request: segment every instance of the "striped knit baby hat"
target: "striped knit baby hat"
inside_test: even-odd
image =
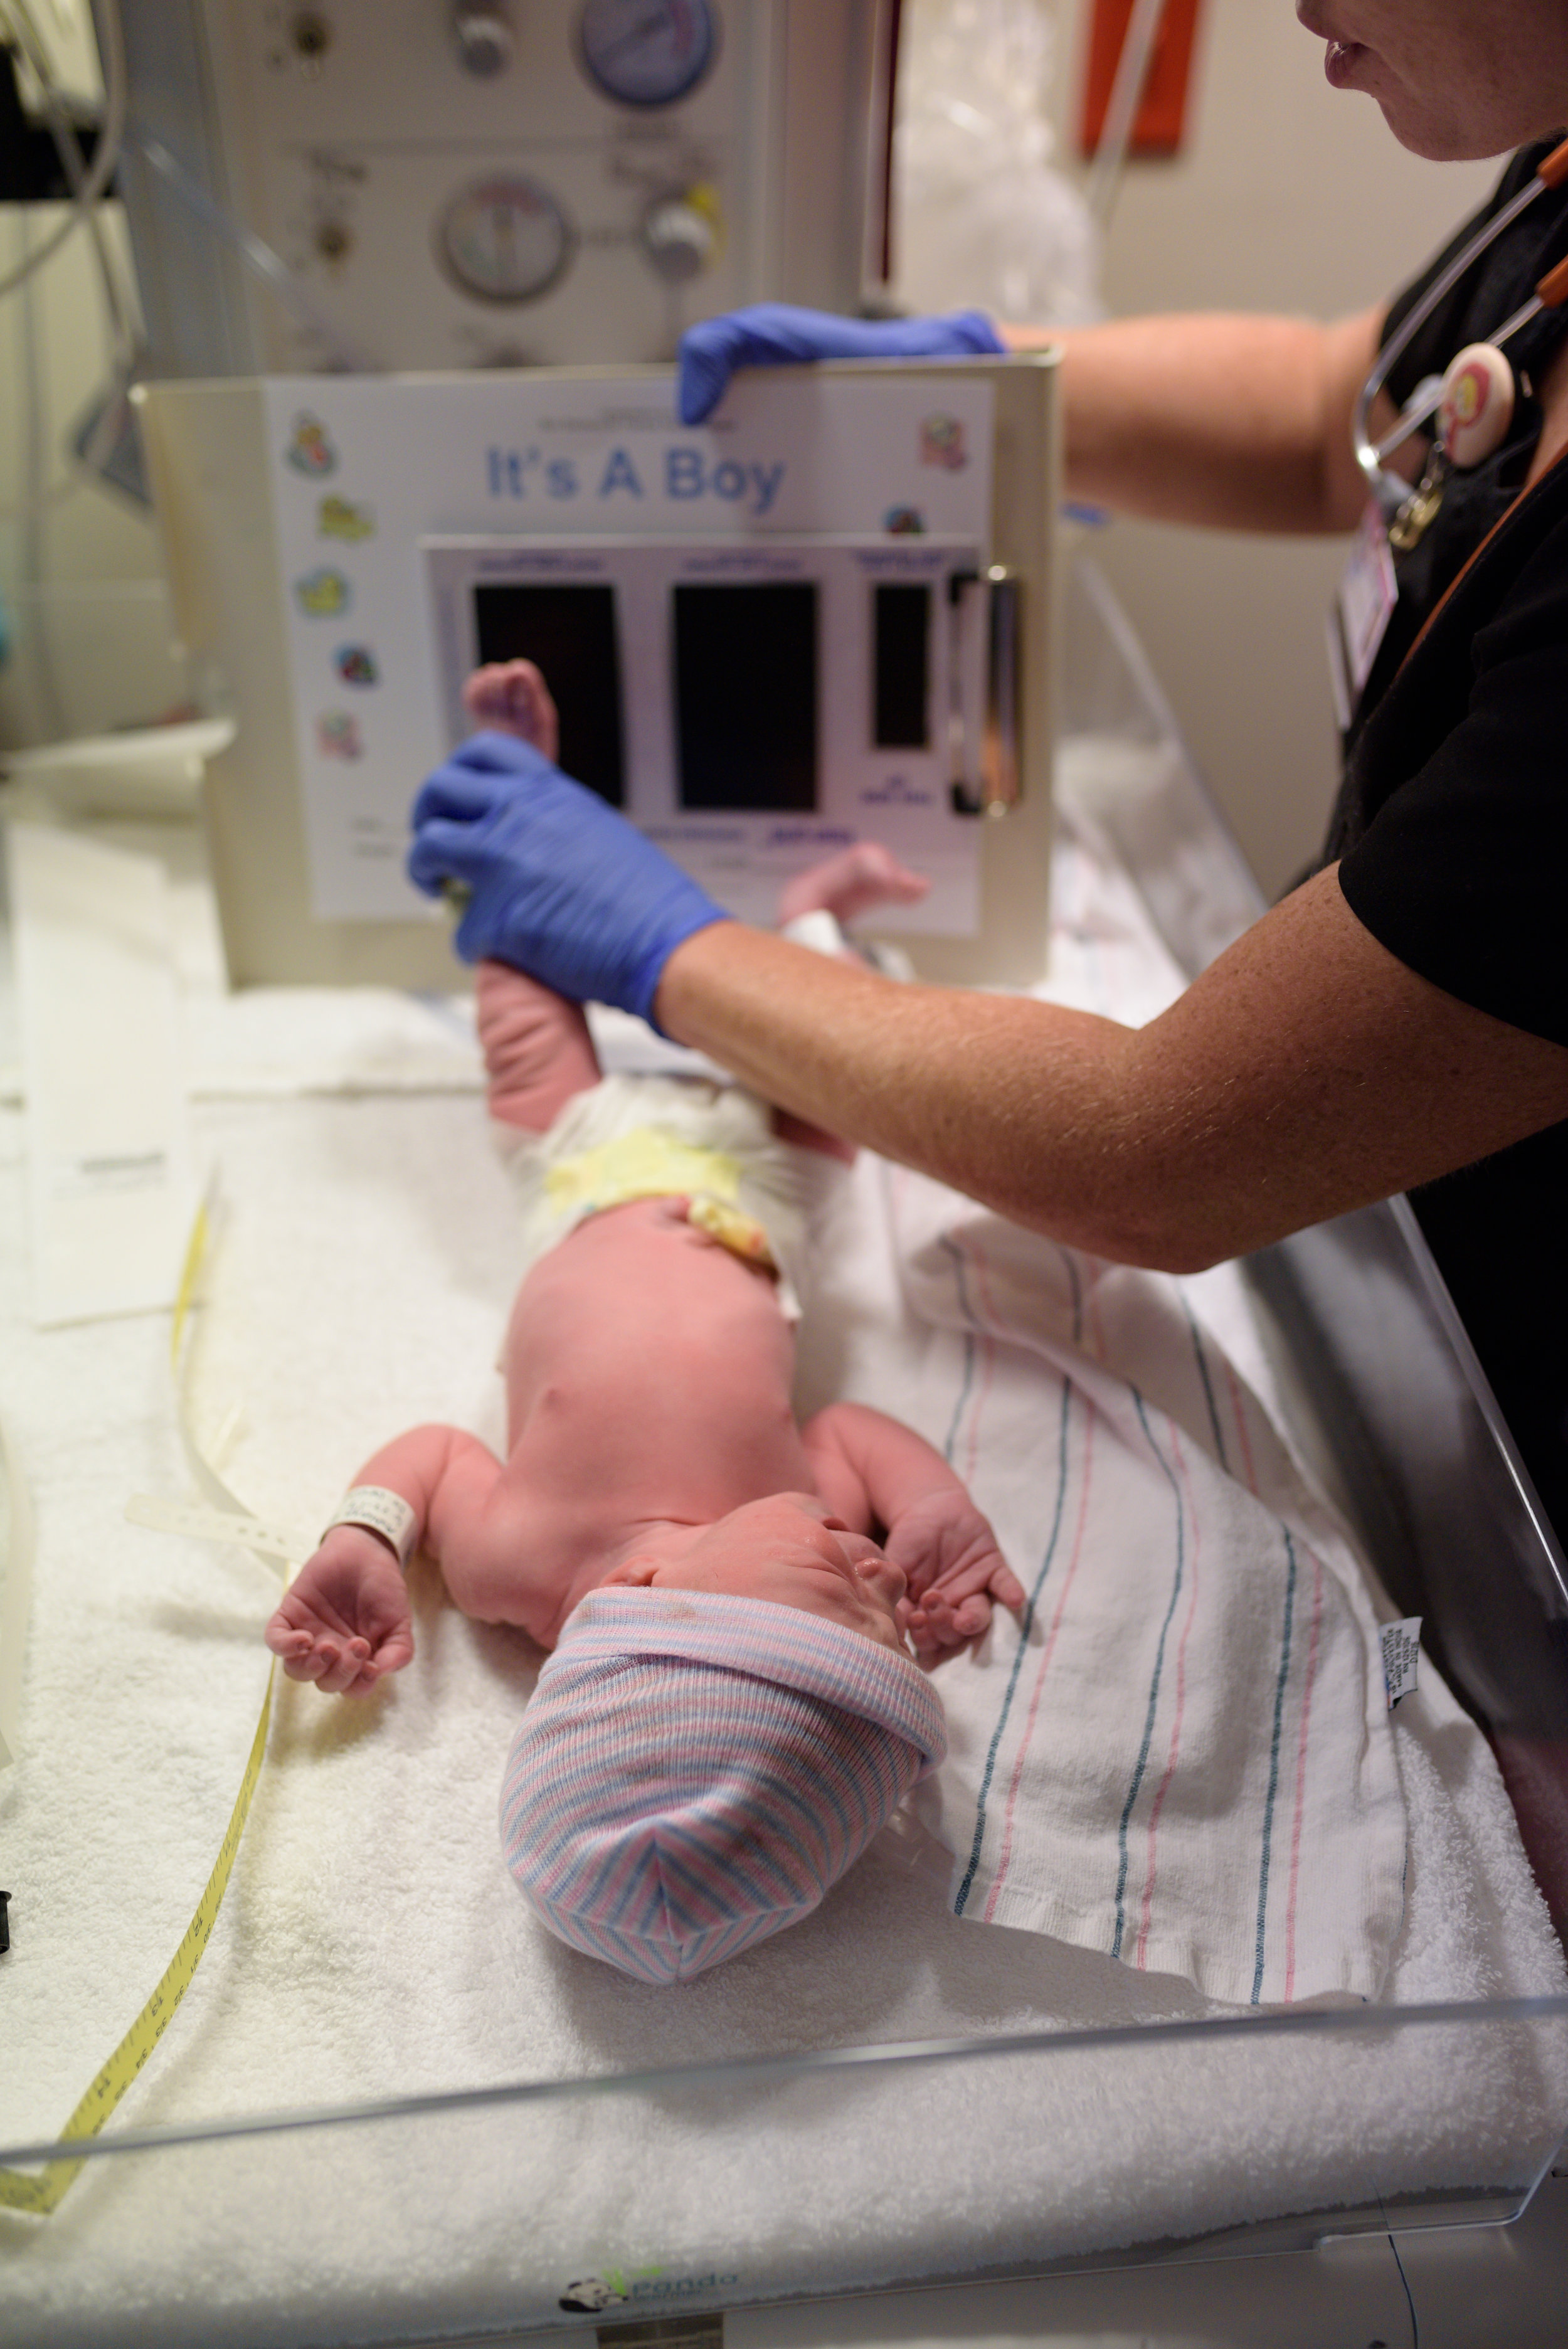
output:
[[[543,1923],[569,1944],[651,1984],[683,1982],[808,1914],[861,1853],[913,1785],[944,1757],[947,1740],[940,1704],[916,1665],[866,1636],[793,1607],[713,1592],[613,1588],[590,1592],[568,1619],[512,1743],[501,1797],[501,1832],[507,1864]]]

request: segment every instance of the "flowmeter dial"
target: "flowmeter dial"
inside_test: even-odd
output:
[[[718,21],[709,0],[584,0],[576,26],[579,59],[589,80],[605,95],[627,106],[655,108],[672,104],[689,94],[707,75],[718,51]]]
[[[436,249],[445,267],[465,292],[491,303],[520,303],[542,296],[559,280],[570,262],[575,242],[573,229],[560,203],[541,182],[521,175],[507,175],[480,181],[457,195],[438,219]]]

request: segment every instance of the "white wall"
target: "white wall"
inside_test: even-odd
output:
[[[1323,77],[1323,43],[1302,32],[1289,0],[1205,0],[1186,151],[1178,160],[1130,167],[1106,253],[1106,300],[1115,314],[1188,308],[1274,309],[1329,318],[1389,295],[1492,185],[1497,164],[1430,165],[1398,148],[1370,99],[1330,89]],[[1315,851],[1332,793],[1336,757],[1326,682],[1323,617],[1344,561],[1344,543],[1259,540],[1119,522],[1097,549],[1265,890],[1276,892]],[[1066,117],[1063,160],[1070,160],[1090,0],[1061,0],[1076,15],[1057,102]]]

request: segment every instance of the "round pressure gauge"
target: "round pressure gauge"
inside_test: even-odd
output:
[[[563,210],[549,191],[534,180],[511,174],[478,182],[457,196],[438,219],[436,247],[442,264],[465,292],[493,304],[521,303],[542,295],[558,281],[572,257],[575,237]]]
[[[671,104],[687,95],[707,73],[718,51],[718,24],[711,0],[584,0],[576,27],[580,61],[589,79],[611,98],[634,107],[655,108]]]

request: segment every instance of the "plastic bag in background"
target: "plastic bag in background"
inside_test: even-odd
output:
[[[1100,317],[1099,235],[1080,193],[1051,161],[1056,140],[1047,105],[1059,50],[1057,0],[906,0],[903,21],[894,171],[894,294],[901,305],[916,314],[976,305],[1012,321],[1083,324]]]

